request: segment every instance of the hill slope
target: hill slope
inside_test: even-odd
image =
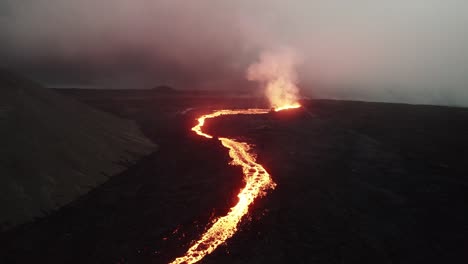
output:
[[[106,113],[95,110],[74,100],[57,94],[35,83],[9,73],[0,71],[0,146],[0,213],[0,227],[6,228],[29,220],[70,201],[106,180],[109,176],[124,169],[121,162],[134,160],[154,150],[156,146],[142,135],[134,122],[118,118]]]

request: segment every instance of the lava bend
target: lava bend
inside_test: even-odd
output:
[[[276,185],[272,180],[269,174],[261,164],[256,163],[256,155],[250,152],[250,145],[244,142],[237,141],[231,138],[224,138],[222,137],[217,139],[229,150],[229,155],[232,159],[231,165],[242,166],[245,184],[238,195],[239,200],[236,205],[231,208],[227,215],[218,218],[214,220],[211,227],[203,233],[203,234],[188,250],[184,255],[175,259],[172,263],[196,263],[215,250],[220,245],[234,235],[243,216],[247,214],[249,206],[257,197],[265,195],[268,189],[274,189]],[[203,132],[202,128],[206,120],[225,115],[256,115],[269,113],[270,109],[241,109],[237,110],[219,110],[212,113],[204,115],[198,118],[198,124],[191,129],[199,135],[208,138],[213,138],[213,136]],[[299,103],[288,107],[283,107],[280,109],[273,109],[276,111],[300,107]]]

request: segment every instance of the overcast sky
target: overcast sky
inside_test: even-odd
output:
[[[283,47],[293,48],[302,60],[298,70],[301,90],[316,97],[421,103],[468,106],[468,1],[456,0],[351,0],[347,1],[327,0],[298,0],[294,1],[278,0],[200,0],[196,1],[166,0],[0,0],[0,66],[20,71],[48,85],[59,86],[82,86],[146,88],[154,84],[167,83],[179,88],[238,89],[255,89],[254,85],[246,81],[245,72],[249,65],[255,62],[262,51],[279,49]]]

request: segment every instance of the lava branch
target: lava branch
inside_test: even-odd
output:
[[[176,259],[170,263],[195,263],[202,259],[207,255],[211,253],[220,245],[235,234],[239,223],[244,215],[248,213],[249,206],[257,197],[265,195],[268,189],[274,189],[276,185],[272,180],[269,174],[262,165],[256,163],[255,155],[249,152],[251,147],[246,143],[227,138],[218,138],[221,142],[223,146],[229,150],[229,155],[232,159],[231,164],[241,166],[243,171],[245,186],[238,195],[239,200],[235,206],[231,208],[227,215],[220,217],[214,221],[212,226],[203,234],[201,238],[194,243],[183,256]],[[198,124],[191,129],[199,135],[208,138],[213,138],[213,136],[203,132],[202,129],[206,119],[214,118],[220,116],[227,115],[250,114],[265,114],[271,111],[268,109],[242,109],[238,110],[221,110],[202,116],[198,118]],[[298,103],[287,107],[274,110],[279,111],[286,109],[301,107]]]

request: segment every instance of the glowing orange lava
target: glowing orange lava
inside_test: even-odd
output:
[[[276,185],[272,180],[269,174],[262,165],[256,163],[256,155],[250,152],[250,145],[246,143],[237,141],[229,138],[218,138],[221,142],[223,146],[229,149],[229,155],[232,159],[231,164],[241,166],[243,171],[244,176],[245,186],[238,195],[239,200],[235,206],[231,208],[228,214],[213,221],[213,225],[203,234],[201,238],[194,243],[183,256],[176,259],[170,263],[196,263],[207,255],[214,251],[217,247],[233,236],[237,229],[239,223],[244,215],[247,214],[249,206],[257,197],[265,195],[268,189],[274,189]],[[265,114],[271,111],[268,109],[242,109],[238,110],[221,110],[202,116],[198,118],[198,124],[191,129],[199,135],[208,138],[213,138],[213,136],[205,133],[202,130],[205,120],[225,115],[252,114]],[[280,111],[284,109],[297,108],[301,106],[298,104],[279,109],[275,109],[275,111]]]
[[[274,111],[278,112],[284,110],[299,108],[302,106],[298,103],[293,103],[291,104],[284,105],[274,108]]]

